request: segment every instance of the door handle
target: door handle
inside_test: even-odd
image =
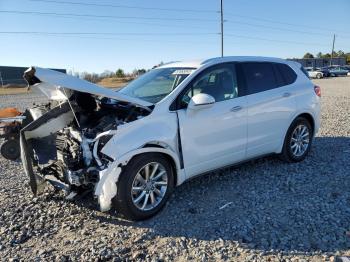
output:
[[[232,107],[230,111],[232,112],[236,112],[241,110],[243,108],[240,106],[234,106],[233,109]]]
[[[288,92],[284,92],[286,93],[283,93],[283,97],[290,97],[291,95],[292,94]]]

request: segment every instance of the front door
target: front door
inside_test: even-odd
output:
[[[208,68],[198,75],[189,85],[185,91],[179,98],[181,102],[181,107],[178,111],[179,123],[184,165],[187,177],[190,177],[211,170],[241,161],[245,158],[246,153],[247,133],[247,119],[246,98],[239,88],[234,64],[230,63],[226,63]],[[187,109],[187,105],[191,97],[200,93],[208,94],[214,97],[215,103],[209,107],[196,110]]]

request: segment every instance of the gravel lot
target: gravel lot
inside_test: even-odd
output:
[[[83,260],[108,261],[151,261],[172,260],[183,261],[187,260],[204,261],[222,260],[239,261],[331,261],[340,256],[350,256],[350,77],[315,80],[322,87],[322,127],[315,140],[310,156],[302,163],[294,164],[286,164],[274,157],[266,158],[197,178],[177,188],[166,207],[159,215],[147,221],[135,223],[123,220],[113,213],[106,214],[98,211],[96,203],[91,197],[87,197],[68,202],[59,194],[49,193],[34,199],[27,185],[28,181],[23,172],[20,162],[10,162],[0,157],[0,261],[22,261],[26,260],[45,261],[79,261]],[[34,94],[26,95],[0,96],[1,107],[10,106],[26,107],[34,101],[39,103],[43,97]]]

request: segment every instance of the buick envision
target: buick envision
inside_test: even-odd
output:
[[[126,217],[135,220],[145,219],[156,214],[164,206],[175,186],[197,175],[266,155],[276,154],[289,163],[303,160],[310,150],[313,139],[319,128],[321,90],[311,82],[300,64],[282,59],[259,57],[224,57],[209,59],[204,61],[178,62],[164,65],[148,72],[132,82],[118,92],[54,71],[33,67],[25,71],[25,78],[32,88],[38,88],[50,98],[50,103],[26,110],[26,116],[32,121],[21,130],[20,140],[22,161],[34,194],[39,194],[48,183],[67,192],[67,197],[72,197],[83,190],[94,190],[102,212],[114,207]]]

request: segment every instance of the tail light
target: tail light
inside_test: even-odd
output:
[[[314,86],[314,90],[316,95],[319,97],[321,97],[321,88],[318,86]]]

